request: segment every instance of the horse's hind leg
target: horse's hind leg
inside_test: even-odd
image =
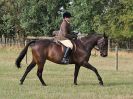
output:
[[[22,85],[28,73],[35,67],[36,63],[33,61],[32,61],[25,71],[25,72],[20,81],[21,86]]]
[[[103,85],[103,83],[102,79],[97,70],[97,69],[90,64],[86,62],[83,64],[84,67],[89,69],[93,71],[93,73],[94,71],[99,81],[99,84],[102,85]]]
[[[43,86],[46,86],[46,84],[43,79],[42,76],[44,64],[46,62],[40,62],[38,65],[37,75],[39,79]]]

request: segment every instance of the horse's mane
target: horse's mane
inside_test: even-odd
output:
[[[104,35],[94,32],[96,33],[88,33],[85,37],[81,37],[81,39],[88,39],[92,37],[100,37]]]

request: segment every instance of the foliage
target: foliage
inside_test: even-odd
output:
[[[104,7],[103,0],[102,1],[100,0],[73,0],[73,2],[71,6],[70,5],[70,9],[74,15],[74,23],[77,30],[82,32],[83,33],[88,33],[93,30],[94,30],[94,26],[93,28],[94,23],[93,21],[95,16],[101,14],[102,14],[102,13],[104,9]]]
[[[25,36],[30,35],[36,36],[43,35],[50,35],[53,30],[58,28],[59,26],[60,19],[61,13],[60,8],[63,7],[65,8],[69,0],[55,0],[57,1],[49,0],[15,0],[12,0],[8,1],[4,1],[0,3],[4,3],[0,6],[1,20],[0,18],[1,23],[0,25],[0,29],[1,33],[3,30],[5,31],[1,34],[11,34],[11,31],[9,30],[13,29],[15,33],[21,35]],[[4,13],[1,12],[4,10]],[[4,27],[4,30],[3,28],[1,27]]]
[[[96,15],[94,18],[94,28],[99,31],[108,33],[112,38],[122,39],[127,38],[132,38],[133,36],[133,1],[131,0],[126,0],[128,1],[122,0],[113,0],[107,3],[109,4],[105,6],[104,13],[100,14],[101,15]]]
[[[24,37],[29,35],[36,36],[47,35],[51,35],[53,30],[58,30],[62,16],[62,12],[66,10],[70,11],[74,17],[72,19],[72,26],[75,28],[73,29],[79,31],[82,33],[91,33],[92,30],[96,30],[94,31],[101,33],[105,32],[106,33],[111,37],[118,40],[128,39],[132,39],[133,37],[133,0],[1,0],[0,3],[0,35],[5,34],[3,35],[10,36],[14,36],[17,34]]]

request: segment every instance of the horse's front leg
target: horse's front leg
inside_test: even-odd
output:
[[[87,62],[85,62],[83,63],[83,67],[84,67],[93,71],[93,73],[94,71],[99,81],[99,84],[102,85],[103,85],[103,83],[102,79],[97,70],[97,69]]]
[[[80,67],[80,65],[75,64],[75,68],[74,77],[74,84],[77,85],[77,79]]]

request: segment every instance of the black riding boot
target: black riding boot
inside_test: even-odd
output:
[[[69,56],[71,52],[71,48],[67,47],[65,47],[64,51],[64,55],[62,60],[61,63],[65,64],[69,64]]]

